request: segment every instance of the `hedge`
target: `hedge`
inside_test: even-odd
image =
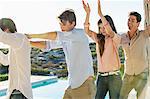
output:
[[[0,74],[0,81],[3,81],[8,80],[8,74]]]

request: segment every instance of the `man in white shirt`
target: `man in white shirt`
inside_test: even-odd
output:
[[[62,46],[65,54],[68,71],[69,75],[68,74],[69,82],[69,86],[65,92],[63,99],[94,99],[95,95],[95,86],[93,77],[94,75],[93,69],[93,65],[92,58],[89,46],[89,42],[87,37],[86,34],[83,29],[77,29],[75,28],[76,24],[76,18],[74,12],[71,10],[66,10],[58,17],[60,20],[60,26],[62,31],[60,32],[50,32],[43,34],[31,34],[27,36],[30,38],[41,38],[45,39],[58,41],[60,46]],[[50,40],[45,42],[33,42],[31,43],[32,45],[40,48],[44,48],[51,49],[52,47]]]
[[[0,20],[0,42],[2,42],[10,46],[9,50],[9,54],[7,55],[3,54],[0,50],[0,63],[4,64],[5,65],[9,65],[9,78],[8,83],[9,81],[9,86],[7,92],[7,99],[33,99],[32,93],[32,89],[30,81],[31,71],[31,70],[30,52],[31,52],[30,44],[26,36],[20,33],[17,33],[17,30],[15,24],[11,19],[7,18],[3,18],[1,19]]]

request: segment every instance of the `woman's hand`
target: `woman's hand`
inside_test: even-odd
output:
[[[86,14],[88,14],[89,15],[91,11],[90,8],[89,4],[87,3],[86,5],[85,2],[86,1],[82,0],[84,11],[85,9]]]

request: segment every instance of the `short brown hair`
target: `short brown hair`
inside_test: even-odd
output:
[[[137,12],[133,11],[128,14],[131,15],[132,15],[136,17],[137,22],[141,22],[141,18],[142,19],[140,14]]]
[[[13,33],[17,32],[16,26],[12,19],[8,18],[4,18],[0,19],[0,27],[3,31],[7,29],[9,29],[10,32]]]
[[[59,14],[61,15],[57,17],[61,20],[68,21],[71,22],[69,23],[75,22],[75,27],[76,25],[76,16],[73,10],[71,9],[67,10],[66,10],[61,14]]]

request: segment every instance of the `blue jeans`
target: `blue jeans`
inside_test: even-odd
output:
[[[108,91],[109,93],[109,95],[110,99],[119,99],[119,96],[122,83],[121,74],[119,73],[118,75],[114,75],[104,76],[99,75],[98,77],[97,84],[97,90],[95,99],[105,99],[105,97]]]

